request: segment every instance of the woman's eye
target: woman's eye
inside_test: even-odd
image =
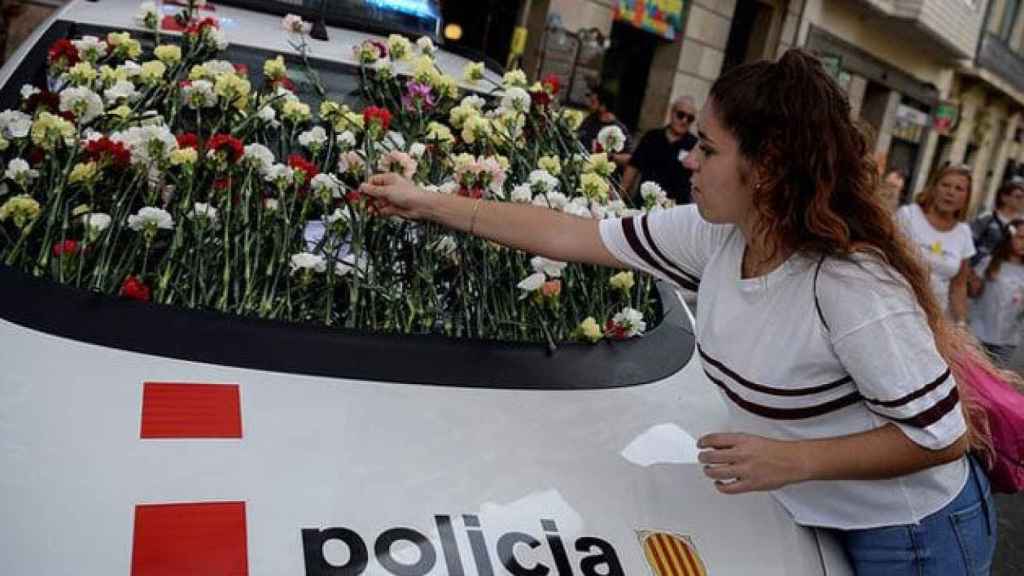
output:
[[[715,154],[715,150],[708,146],[704,144],[699,144],[699,148],[705,155],[706,156],[711,156]]]

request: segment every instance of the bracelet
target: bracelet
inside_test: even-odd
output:
[[[474,235],[476,221],[478,213],[483,198],[478,198],[475,203],[471,218],[471,221],[469,229],[469,234]]]

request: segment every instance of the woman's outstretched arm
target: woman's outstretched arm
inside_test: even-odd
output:
[[[587,263],[618,268],[625,267],[605,247],[599,232],[599,221],[574,216],[536,206],[481,200],[424,191],[413,183],[395,174],[375,174],[360,188],[363,193],[384,201],[378,211],[383,215],[430,221],[511,247],[559,261]]]

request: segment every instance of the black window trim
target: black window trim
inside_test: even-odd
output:
[[[131,301],[67,286],[0,265],[0,319],[43,333],[116,349],[178,359],[269,371],[330,377],[415,384],[479,388],[553,390],[581,390],[625,387],[659,381],[681,370],[694,357],[695,339],[688,313],[671,286],[659,282],[658,291],[663,314],[661,322],[642,337],[618,342],[604,342],[594,345],[562,342],[554,352],[541,344],[451,338],[438,335],[411,335],[361,332],[331,327],[242,317],[215,312]],[[101,29],[59,20],[44,33],[0,89],[0,109],[17,108],[22,83],[42,84],[48,47],[58,39],[73,34],[96,32]]]

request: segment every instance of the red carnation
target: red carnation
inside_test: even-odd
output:
[[[236,73],[241,76],[248,76],[249,70],[246,64],[235,63],[233,65]]]
[[[375,40],[368,40],[365,42],[376,48],[378,52],[378,56],[381,60],[388,57],[388,47],[385,43]]]
[[[58,40],[51,45],[48,52],[48,65],[60,64],[63,59],[63,65],[69,67],[79,63],[78,51],[68,38]]]
[[[30,96],[26,101],[24,105],[26,111],[30,114],[34,114],[42,109],[49,112],[57,112],[59,109],[59,95],[53,92],[47,90],[43,90]]]
[[[28,161],[32,166],[36,166],[44,160],[46,156],[44,151],[40,148],[36,147],[32,147],[29,152],[28,157]]]
[[[457,194],[461,196],[474,199],[478,199],[482,198],[484,194],[482,189],[478,187],[468,188],[462,187],[458,190]]]
[[[305,174],[304,182],[305,186],[309,184],[313,177],[319,174],[319,171],[315,164],[311,163],[302,156],[298,154],[291,154],[288,158],[288,165],[295,170],[301,171]]]
[[[244,153],[244,147],[242,143],[239,139],[224,133],[219,133],[213,135],[207,142],[208,149],[217,152],[223,152],[229,163],[234,163],[238,161]]]
[[[560,90],[560,80],[558,76],[552,73],[545,76],[542,82],[543,86],[549,91],[551,95],[556,95]]]
[[[198,35],[207,28],[219,29],[219,23],[214,17],[207,17],[200,20],[193,20],[185,29],[185,34],[190,35]]]
[[[551,95],[546,91],[535,91],[530,93],[531,99],[533,106],[542,108],[546,107],[550,104],[552,99]]]
[[[120,168],[124,168],[129,165],[131,158],[129,150],[120,142],[112,140],[107,137],[103,137],[89,141],[86,145],[85,149],[87,154],[91,160],[99,162],[107,159],[114,167]]]
[[[379,124],[381,131],[387,131],[391,120],[391,114],[387,109],[375,106],[369,106],[364,109],[363,114],[364,122],[368,128],[375,123]]]
[[[609,319],[606,324],[605,329],[605,336],[611,339],[621,340],[626,339],[628,335],[626,327],[615,323],[613,320]]]
[[[198,135],[191,132],[184,132],[176,136],[177,143],[179,148],[192,148],[198,151],[201,150],[202,144]]]
[[[290,79],[285,76],[281,77],[270,82],[271,87],[281,87],[293,92],[296,91],[296,87],[294,83]]]
[[[142,301],[150,301],[150,288],[143,283],[141,279],[135,276],[127,276],[124,280],[119,291],[119,295],[125,298]]]
[[[54,243],[52,247],[52,253],[54,257],[60,257],[66,254],[71,255],[76,255],[79,251],[79,243],[74,240],[66,240]]]

